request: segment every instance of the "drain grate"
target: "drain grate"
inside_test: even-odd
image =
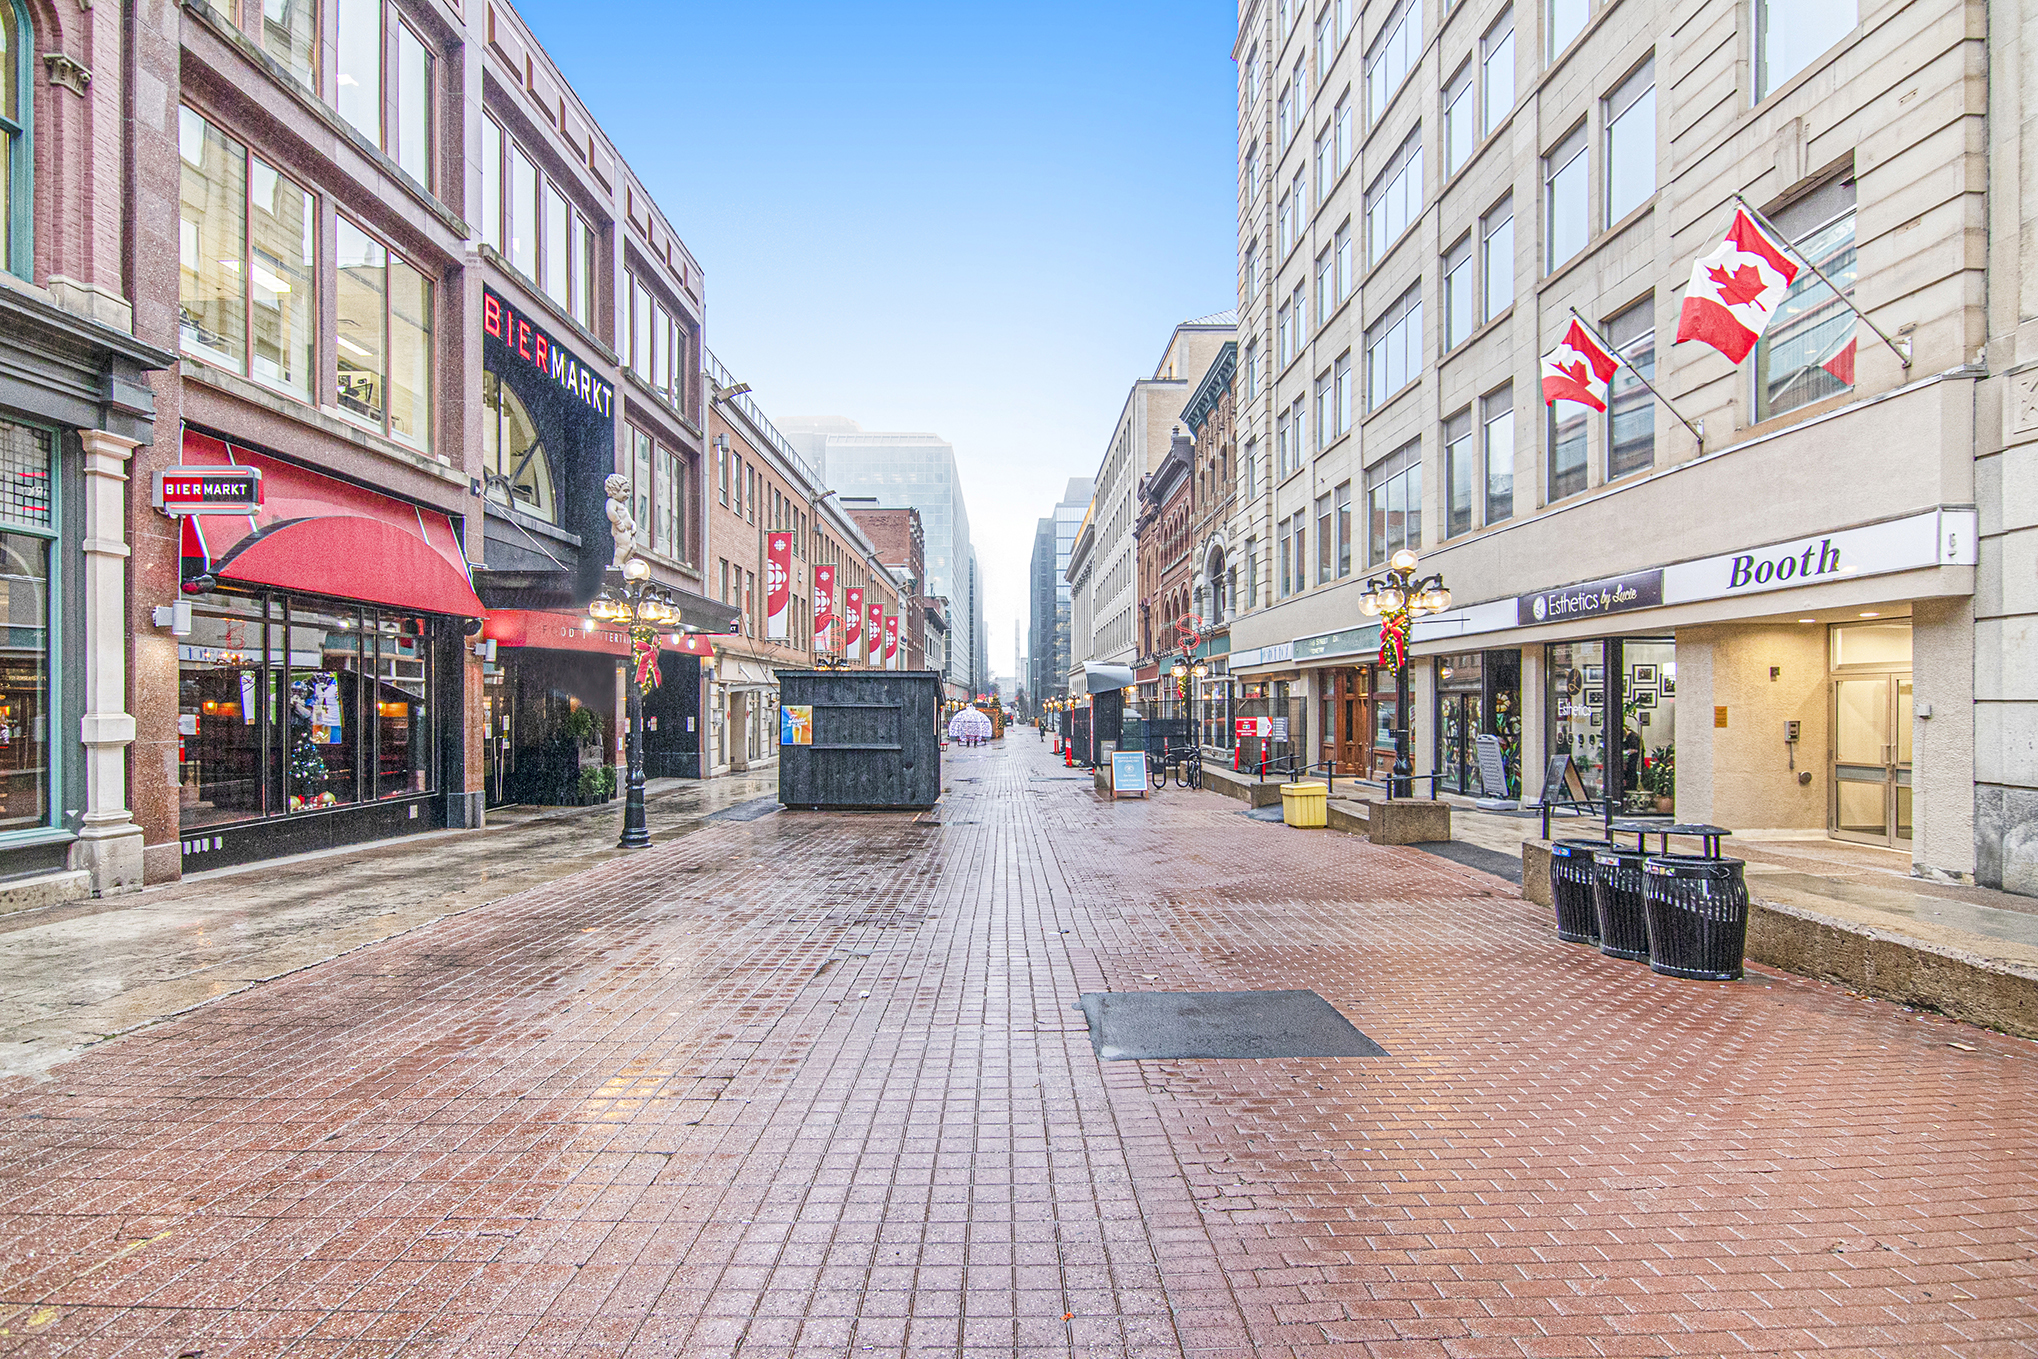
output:
[[[780,808],[778,798],[774,795],[731,805],[709,814],[708,820],[752,821],[775,812]]]
[[[1385,1050],[1357,1029],[1322,997],[1310,990],[1193,993],[1153,992],[1085,993],[1074,1007],[1087,1015],[1095,1054],[1102,1060],[1189,1058],[1246,1059],[1293,1057],[1369,1057],[1386,1055]]]

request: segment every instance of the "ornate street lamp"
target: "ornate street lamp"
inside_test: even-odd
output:
[[[642,748],[642,697],[657,684],[657,644],[659,631],[679,621],[681,611],[665,589],[650,580],[650,566],[642,557],[630,556],[607,573],[611,580],[588,606],[589,617],[598,625],[624,625],[628,631],[634,670],[626,689],[626,773],[624,820],[618,847],[622,849],[648,848],[652,843],[646,826]]]
[[[1423,615],[1443,612],[1451,607],[1451,593],[1443,584],[1440,573],[1417,579],[1418,557],[1413,551],[1403,548],[1392,555],[1384,578],[1368,578],[1359,603],[1362,613],[1381,618],[1380,664],[1392,666],[1396,675],[1397,723],[1395,731],[1396,759],[1389,781],[1388,798],[1412,796],[1412,766],[1410,758],[1411,708],[1407,663],[1407,647],[1413,618]]]

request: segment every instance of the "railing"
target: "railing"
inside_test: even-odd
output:
[[[821,468],[800,453],[764,414],[748,392],[728,399],[753,427],[792,465],[808,476],[817,491],[825,487]],[[737,385],[736,379],[710,350],[703,346],[703,358],[706,375],[716,389],[725,389]]]

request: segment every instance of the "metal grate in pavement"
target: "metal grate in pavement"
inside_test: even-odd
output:
[[[776,795],[771,795],[728,806],[709,814],[708,820],[752,821],[777,811],[780,805]]]
[[[1342,1014],[1311,989],[1231,992],[1151,992],[1085,993],[1073,1007],[1086,1014],[1096,1055],[1102,1060],[1197,1058],[1369,1057],[1386,1055],[1385,1050],[1357,1029]]]

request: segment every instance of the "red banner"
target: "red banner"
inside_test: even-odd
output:
[[[845,591],[843,652],[848,656],[854,657],[860,639],[863,619],[863,599],[864,591],[860,588],[850,588]]]
[[[834,600],[834,568],[829,565],[817,565],[814,571],[814,596],[813,605],[814,647],[817,652],[826,653],[833,650]]]
[[[881,602],[873,601],[868,605],[867,628],[867,660],[875,665],[880,659],[883,636],[883,611]]]
[[[791,534],[782,532],[769,534],[767,541],[767,625],[766,638],[773,640],[786,640],[789,636],[791,593]]]
[[[895,668],[895,660],[898,650],[898,632],[899,618],[887,615],[884,619],[884,657],[887,668]]]

